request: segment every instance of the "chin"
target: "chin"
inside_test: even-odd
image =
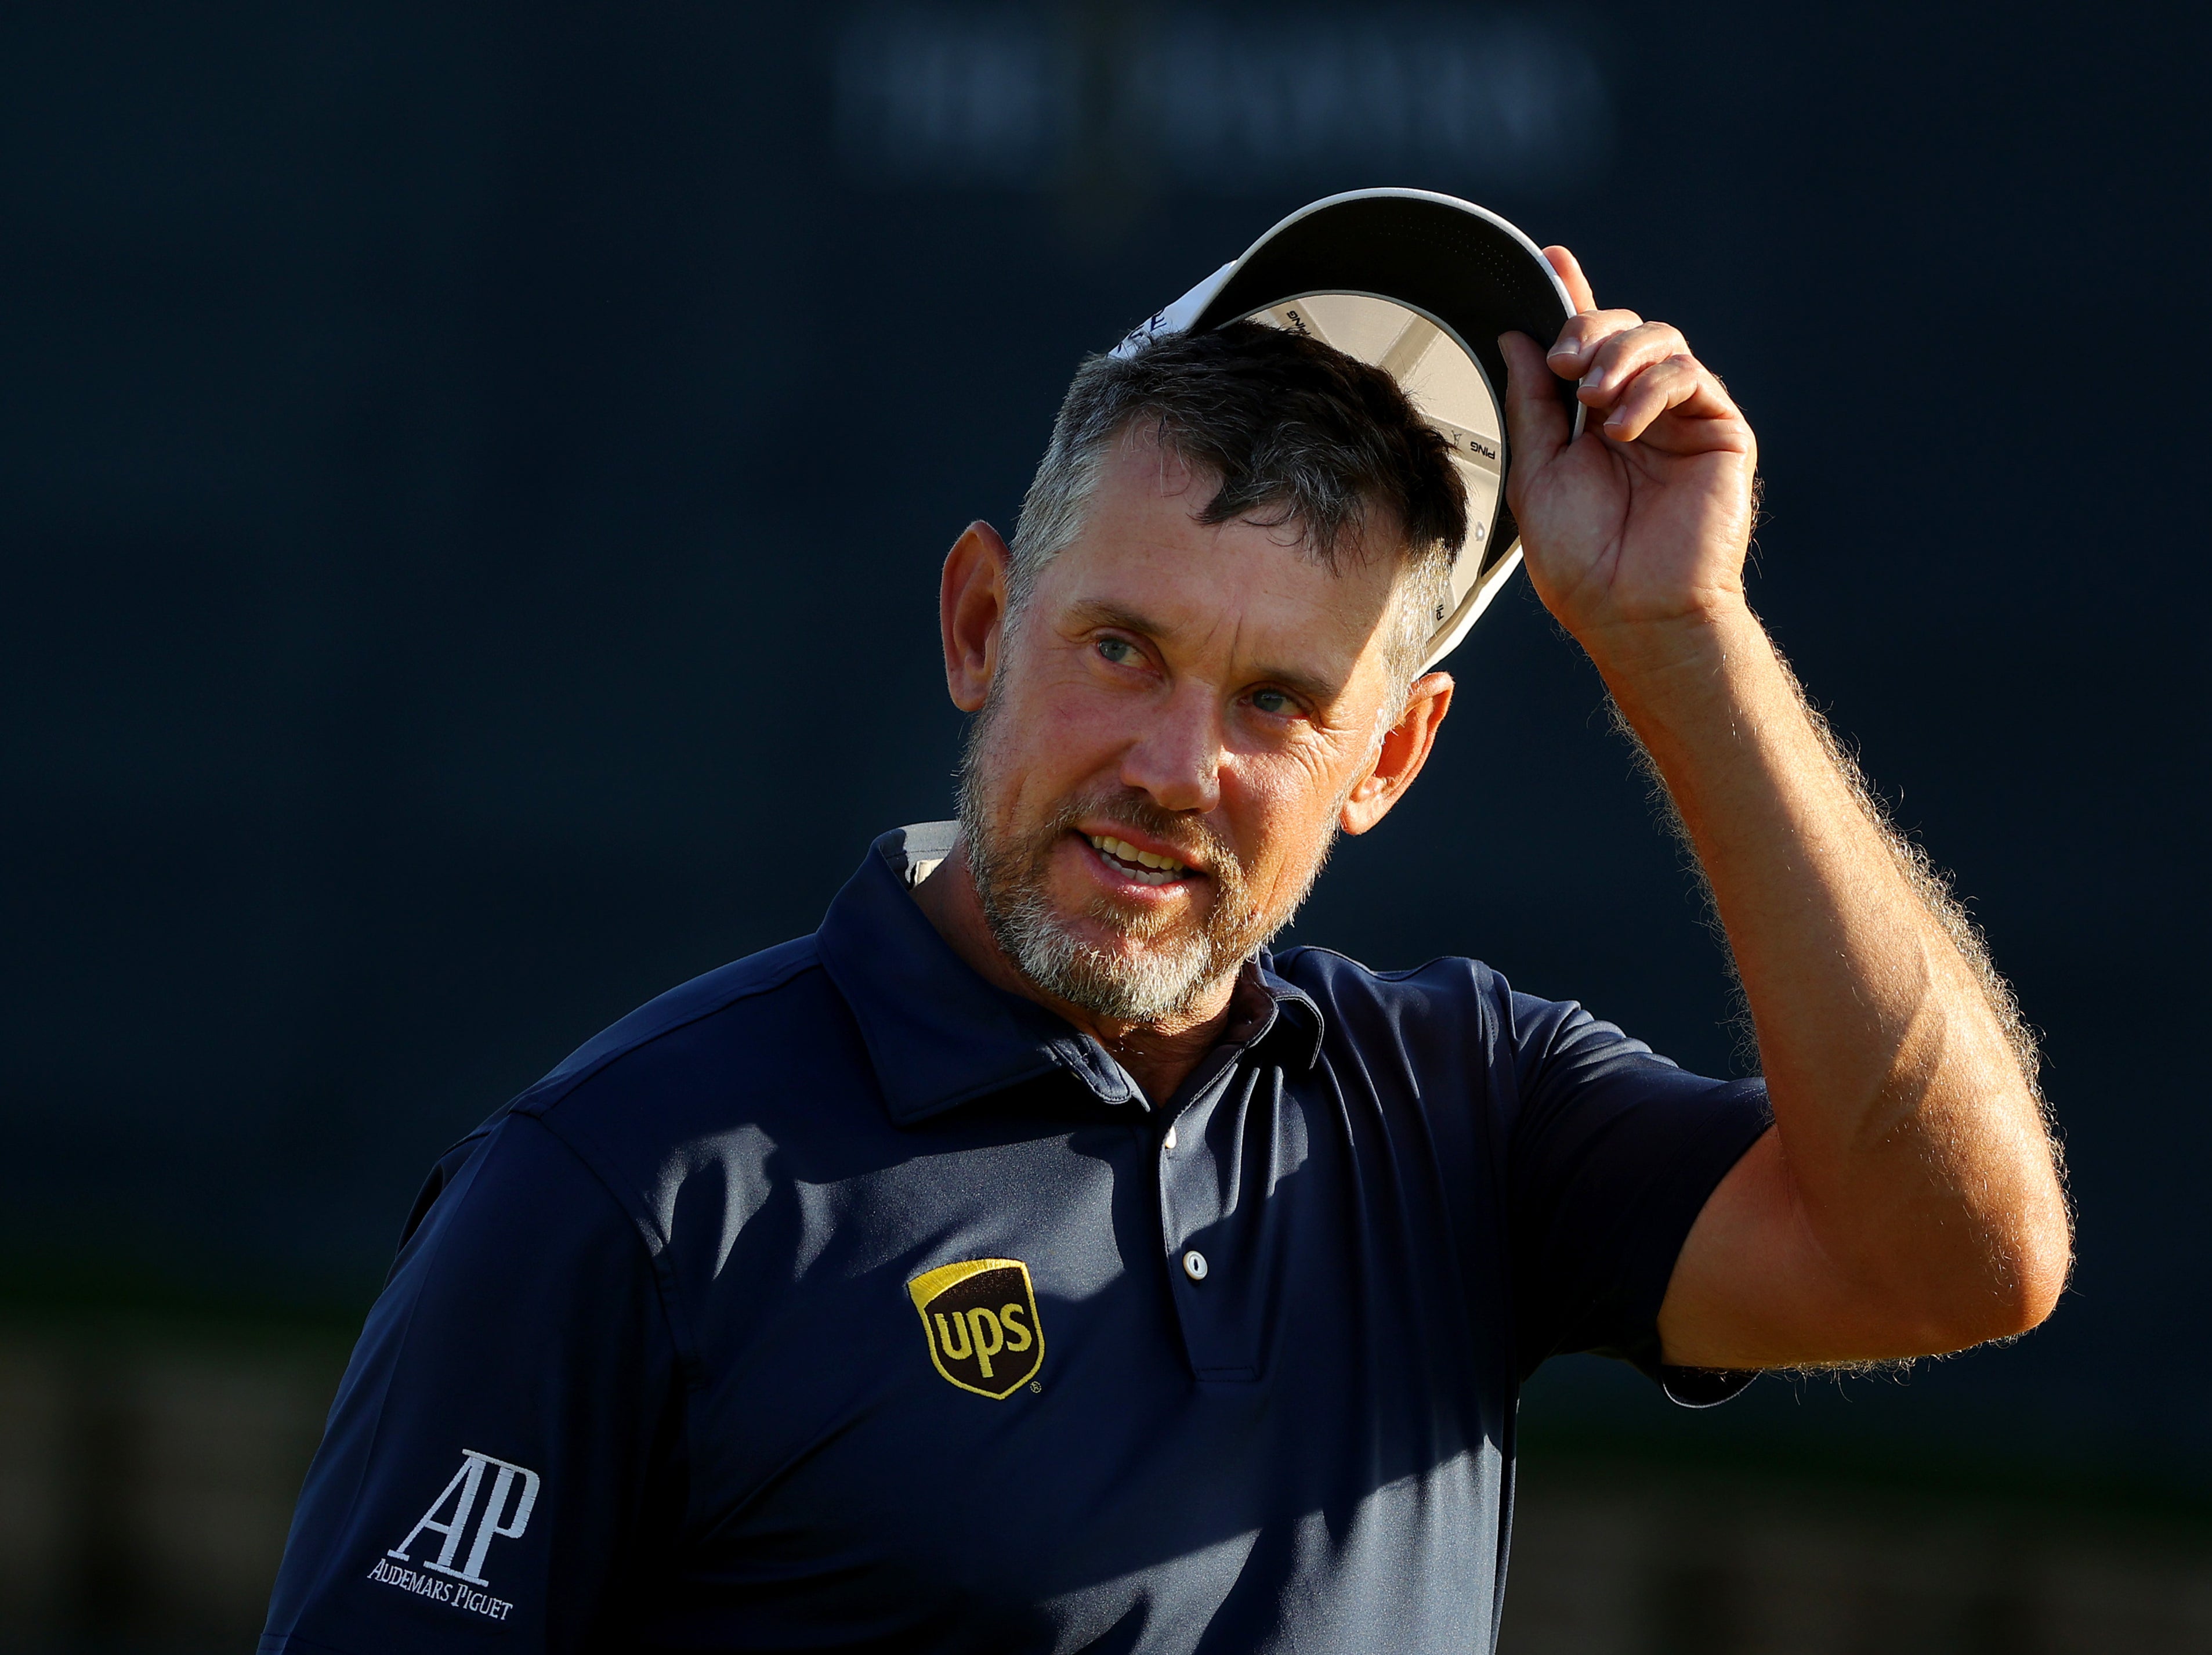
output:
[[[1202,944],[1205,934],[1204,916],[1192,911],[1164,912],[1155,905],[1121,902],[1112,896],[1092,892],[1079,902],[1054,904],[1054,919],[1071,937],[1099,955],[1135,966],[1148,958],[1183,953]]]

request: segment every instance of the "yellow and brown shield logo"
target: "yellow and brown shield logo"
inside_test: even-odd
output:
[[[1045,1347],[1027,1265],[1015,1259],[981,1259],[945,1265],[909,1281],[908,1289],[923,1323],[931,1359],[939,1374],[957,1387],[994,1399],[1005,1399],[1035,1376],[1041,1366]]]

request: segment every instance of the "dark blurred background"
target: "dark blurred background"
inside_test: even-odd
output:
[[[2206,27],[2197,9],[1118,4],[461,7],[33,6],[0,10],[0,501],[6,592],[0,1197],[0,1648],[161,1651],[246,1646],[319,1415],[422,1171],[448,1143],[597,1029],[677,980],[807,929],[879,830],[946,814],[959,721],[943,696],[931,608],[939,557],[969,519],[1011,520],[1073,367],[1311,198],[1382,182],[1463,194],[1581,253],[1601,298],[1680,323],[1757,424],[1767,487],[1753,600],[1902,820],[1954,874],[2046,1045],[2081,1220],[2079,1277],[2056,1319],[2020,1344],[1875,1378],[1765,1380],[1727,1410],[1685,1415],[1604,1363],[1559,1363],[1530,1392],[1513,1651],[2212,1648],[2204,1111],[2189,1055],[2203,1026],[2207,758],[2191,703],[2211,583],[2192,351],[2208,265]],[[1737,1066],[1723,963],[1584,663],[1518,580],[1451,662],[1462,695],[1436,764],[1382,831],[1343,848],[1296,931],[1383,966],[1474,952],[1534,993],[1580,999],[1693,1068]]]

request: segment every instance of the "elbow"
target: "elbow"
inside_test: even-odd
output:
[[[1922,1277],[1923,1287],[1935,1287],[1929,1331],[1942,1340],[1933,1349],[1953,1350],[2019,1337],[2040,1326],[2054,1313],[2067,1287],[2073,1263],[2073,1223],[2056,1151],[2042,1131],[2031,1098],[2023,1098],[2021,1112],[2036,1123],[2013,1143],[1984,1154],[1970,1171],[1963,1168],[1954,1186],[1958,1204],[1917,1252],[1930,1273]]]
[[[2002,1306],[2000,1330],[1986,1336],[1995,1338],[2018,1336],[2042,1324],[2055,1311],[2069,1278],[2072,1262],[2071,1233],[2063,1208],[2057,1209],[2033,1236],[2023,1239],[2006,1262],[2005,1289],[1998,1295]]]
[[[2016,1337],[2042,1324],[2054,1312],[2068,1283],[2073,1263],[2073,1220],[2054,1159],[2045,1164],[2042,1187],[2022,1202],[1996,1252],[2000,1290],[1996,1297],[2002,1308],[2001,1330],[1984,1336],[1993,1338]]]
[[[2062,1207],[2050,1219],[2004,1238],[1988,1251],[1981,1269],[1965,1274],[1973,1285],[1924,1320],[1923,1342],[1929,1354],[1960,1350],[1984,1343],[2020,1337],[2044,1323],[2055,1311],[2067,1285],[2072,1261],[2070,1229]]]

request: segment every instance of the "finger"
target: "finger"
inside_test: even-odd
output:
[[[1499,337],[1498,344],[1509,372],[1504,405],[1510,449],[1514,458],[1512,474],[1516,478],[1548,463],[1570,441],[1572,432],[1569,414],[1559,402],[1553,377],[1537,344],[1526,334],[1513,331]]]
[[[1665,323],[1647,322],[1608,334],[1589,356],[1577,394],[1586,406],[1599,410],[1611,406],[1618,392],[1644,369],[1673,356],[1689,354],[1687,344],[1679,330]]]
[[[1632,310],[1586,311],[1569,319],[1547,357],[1555,373],[1563,378],[1577,378],[1586,370],[1593,356],[1608,339],[1643,325],[1643,319]]]
[[[1543,256],[1551,265],[1567,290],[1572,309],[1578,312],[1594,311],[1596,307],[1592,289],[1575,255],[1564,246],[1554,245],[1542,249]]]
[[[1622,443],[1643,437],[1656,421],[1669,411],[1680,411],[1692,417],[1720,415],[1734,411],[1715,380],[1694,358],[1685,354],[1664,360],[1641,371],[1624,387],[1601,429],[1607,439]]]

